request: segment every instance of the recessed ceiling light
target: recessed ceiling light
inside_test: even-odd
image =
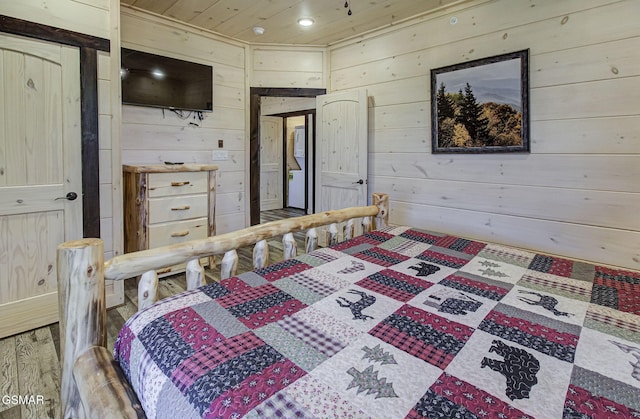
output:
[[[155,69],[151,71],[151,73],[155,78],[160,79],[164,78],[165,77],[165,73],[161,70],[159,69]]]
[[[297,21],[300,26],[308,27],[314,24],[314,20],[310,18],[301,18]]]

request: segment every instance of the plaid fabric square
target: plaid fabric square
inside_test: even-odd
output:
[[[416,357],[442,369],[448,365],[472,335],[474,329],[468,326],[457,323],[412,306],[404,305],[369,331],[370,334]]]
[[[591,298],[591,303],[607,306],[621,311],[640,315],[640,273],[597,266]]]
[[[314,251],[307,254],[303,254],[296,257],[296,260],[306,264],[314,267],[319,266],[337,259],[338,257],[337,255],[326,252]]]
[[[264,418],[307,418],[312,416],[290,396],[282,392],[278,392],[263,403],[256,407],[254,411],[259,417]]]
[[[433,244],[444,236],[433,233],[427,232],[414,229],[409,229],[398,236],[420,242],[422,243]]]
[[[392,325],[383,322],[379,324],[373,329],[369,333],[373,336],[377,337],[401,350],[426,362],[442,369],[445,369],[453,359],[455,355],[417,338],[403,331],[399,330]]]
[[[323,333],[309,324],[305,323],[293,316],[289,316],[277,322],[280,327],[288,332],[292,335],[301,340],[306,344],[329,357],[331,357],[342,349],[347,345]]]
[[[486,243],[474,241],[453,236],[446,236],[442,237],[435,241],[434,245],[472,255],[477,255],[486,245]]]
[[[482,278],[474,275],[458,271],[457,273],[450,275],[439,282],[439,284],[445,286],[496,301],[500,301],[511,289],[513,285],[506,283],[500,283]]]
[[[289,316],[308,306],[285,292],[278,292],[249,302],[228,308],[228,311],[247,327],[254,329],[279,320],[285,316]]]
[[[197,379],[212,369],[229,360],[261,346],[266,344],[262,340],[251,332],[246,333],[232,337],[223,341],[217,342],[211,346],[202,348],[191,356],[183,361],[171,374],[171,379],[178,389],[183,391],[192,384]]]
[[[573,266],[573,261],[561,258],[538,254],[536,254],[530,264],[528,268],[537,271],[565,277],[571,277]]]
[[[369,239],[374,240],[379,244],[384,242],[394,237],[394,235],[378,230],[379,231],[374,231],[367,233],[363,234]]]
[[[310,276],[304,272],[302,273],[297,273],[289,277],[289,279],[310,290],[322,296],[326,296],[334,293],[336,289]]]
[[[496,397],[485,391],[451,375],[444,373],[429,389],[409,413],[406,417],[408,419],[437,418],[484,418],[501,419],[514,418],[523,419],[532,417],[527,415]]]
[[[416,255],[421,253],[431,246],[431,245],[424,243],[418,242],[408,239],[397,236],[383,243],[378,246],[379,248],[387,250],[407,256],[412,257]]]
[[[330,249],[340,251],[344,251],[350,248],[363,245],[370,245],[374,246],[380,244],[379,236],[370,236],[365,234],[354,238],[350,240],[339,243],[330,247]]]
[[[362,251],[353,255],[358,258],[375,264],[387,267],[397,264],[409,259],[409,257],[400,254],[376,247],[370,249]]]
[[[395,271],[388,269],[373,274],[355,283],[362,287],[403,302],[407,302],[415,296],[433,285],[433,284],[424,280],[417,278]]]
[[[446,254],[438,251],[435,249],[431,248],[414,257],[415,258],[426,261],[457,269],[462,267],[467,264],[468,260],[464,258]]]
[[[271,282],[284,277],[312,268],[312,266],[295,259],[290,259],[253,271],[257,274]]]
[[[252,301],[268,295],[280,292],[280,289],[271,284],[266,284],[255,288],[251,287],[247,287],[241,291],[236,293],[224,296],[216,300],[221,306],[226,308]]]

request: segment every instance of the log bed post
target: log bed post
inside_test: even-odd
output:
[[[370,233],[373,229],[372,221],[372,217],[367,216],[362,218],[362,223],[361,221],[362,229],[362,234]]]
[[[264,268],[269,262],[269,249],[268,244],[266,240],[261,240],[255,244],[253,251],[253,263],[254,269]]]
[[[186,278],[187,290],[192,290],[207,284],[206,283],[204,268],[200,263],[198,258],[190,260],[187,264],[186,269]]]
[[[138,310],[140,311],[156,302],[158,298],[158,276],[155,270],[151,270],[144,273],[140,278],[138,282]]]
[[[317,249],[318,243],[317,231],[316,228],[311,228],[307,231],[305,239],[305,251],[306,253],[310,253],[315,250]]]
[[[388,226],[389,214],[389,198],[388,194],[382,193],[373,193],[372,198],[372,204],[378,206],[378,214],[375,216],[373,228],[378,229],[383,228]]]
[[[349,219],[344,228],[343,237],[344,241],[352,239],[354,236],[355,228],[353,219]]]
[[[294,234],[289,232],[283,235],[282,241],[283,245],[283,259],[288,260],[297,257],[297,244],[293,235]]]
[[[329,225],[328,234],[328,238],[327,243],[328,241],[328,246],[332,246],[338,243],[338,230],[336,222]]]
[[[238,255],[236,250],[230,250],[225,253],[222,260],[221,265],[221,271],[220,278],[221,280],[229,278],[236,275],[237,271],[238,263]]]
[[[134,391],[117,363],[107,349],[101,346],[92,346],[81,354],[74,364],[73,375],[79,393],[83,401],[84,418],[146,418],[144,411]]]
[[[57,249],[57,261],[60,341],[62,358],[61,387],[61,410],[63,418],[76,418],[84,412],[81,401],[73,376],[73,365],[79,355],[91,346],[99,346],[106,347],[106,302],[104,282],[104,246],[102,240],[90,238],[62,243]]]

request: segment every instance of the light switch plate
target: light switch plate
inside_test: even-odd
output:
[[[228,160],[229,158],[228,151],[222,150],[213,150],[212,153],[212,160],[215,161],[221,161]]]

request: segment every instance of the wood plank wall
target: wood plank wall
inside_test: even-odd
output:
[[[113,107],[111,67],[111,53],[98,52],[98,90],[99,162],[100,169],[99,173],[100,195],[100,231],[101,237],[104,241],[104,256],[107,260],[122,252],[123,247],[122,240],[121,221],[123,212],[119,195],[121,188],[121,175],[114,171],[120,166],[118,161],[119,153],[117,149],[119,142],[119,132],[116,128],[114,133],[113,122],[114,112],[118,110]],[[124,303],[124,284],[119,281],[107,281],[105,288],[108,307]]]
[[[113,161],[119,159],[119,130],[112,129],[114,117],[114,102],[119,103],[118,92],[114,92],[111,80],[111,60],[109,52],[98,51],[99,146],[100,166],[99,178],[100,186],[100,233],[105,242],[105,259],[110,258],[122,250],[122,235],[120,230],[121,208],[119,177],[113,177]],[[0,10],[1,14],[56,27],[108,39],[114,38],[114,15],[119,14],[119,3],[114,0],[50,0],[44,8],[42,2],[30,0],[16,2],[3,2]],[[124,298],[123,284],[109,282],[106,291],[109,306],[123,302]]]
[[[330,92],[365,87],[371,98],[369,152],[369,189],[390,193],[391,222],[403,224],[640,270],[640,103],[640,24],[640,3],[636,0],[569,0],[557,1],[501,0],[470,2],[370,36],[330,46]],[[429,69],[528,48],[530,53],[531,154],[431,155]],[[453,15],[459,20],[455,26],[449,22]]]
[[[122,106],[122,163],[129,164],[173,162],[212,163],[220,167],[217,177],[216,222],[216,232],[220,234],[245,227],[246,188],[245,171],[246,164],[245,115],[245,59],[245,46],[238,42],[228,40],[205,31],[130,9],[123,5],[121,12],[121,46],[214,66],[213,112],[204,114],[203,122],[191,118],[183,120],[170,111],[138,106]],[[228,152],[229,159],[224,161],[212,161],[212,150],[223,150]],[[218,140],[223,140],[223,147],[218,149]]]
[[[0,7],[0,14],[73,31],[110,40],[111,36],[109,25],[110,19],[110,5],[109,0],[47,0],[45,4],[40,0],[21,0],[19,1],[3,1]]]
[[[282,46],[254,46],[250,47],[251,55],[251,62],[249,72],[250,87],[300,88],[325,88],[327,82],[326,78],[327,72],[326,48],[312,46],[304,47]]]

